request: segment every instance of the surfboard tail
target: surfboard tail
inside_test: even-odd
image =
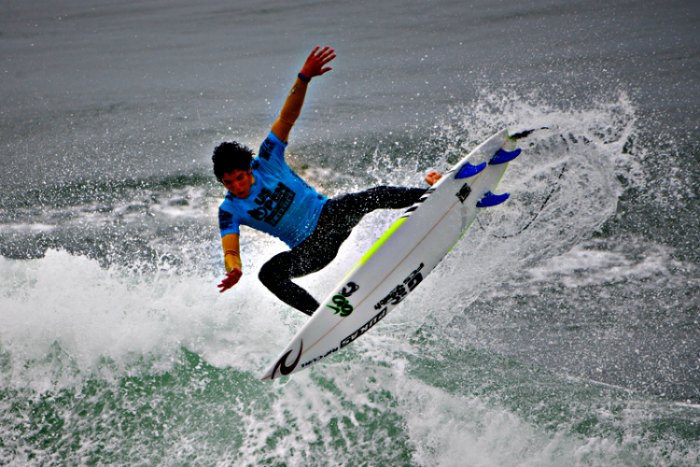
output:
[[[459,170],[455,176],[456,179],[460,179],[472,177],[476,175],[482,171],[488,165],[485,162],[477,165],[473,165],[468,162],[466,162]]]
[[[512,151],[507,151],[501,148],[495,153],[488,163],[490,165],[495,165],[507,163],[513,160],[519,156],[521,152],[521,148],[517,148]]]
[[[479,208],[484,208],[496,206],[503,203],[510,197],[510,193],[496,194],[489,191],[477,202],[476,206]]]

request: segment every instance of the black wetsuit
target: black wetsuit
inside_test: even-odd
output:
[[[414,188],[379,186],[362,192],[347,194],[328,200],[324,206],[315,229],[305,240],[291,250],[283,252],[275,256],[262,266],[259,275],[261,282],[280,299],[289,305],[309,315],[319,307],[319,303],[306,290],[294,283],[292,279],[316,272],[328,265],[336,256],[340,247],[364,215],[377,209],[396,209],[409,207],[425,193],[425,188]]]

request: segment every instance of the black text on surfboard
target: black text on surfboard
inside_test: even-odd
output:
[[[424,279],[421,273],[421,269],[424,267],[424,263],[420,263],[420,265],[414,270],[398,285],[391,290],[390,293],[373,307],[377,310],[381,309],[384,305],[390,304],[393,306],[397,305]]]
[[[385,307],[376,315],[366,323],[359,329],[341,341],[340,347],[342,348],[348,345],[359,337],[371,328],[384,317],[385,317],[388,311],[388,307]]]

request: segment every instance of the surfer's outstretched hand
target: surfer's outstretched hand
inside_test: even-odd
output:
[[[229,289],[239,282],[243,272],[239,269],[234,269],[226,275],[222,281],[218,286],[221,293]]]
[[[425,180],[428,185],[432,186],[436,183],[442,178],[442,174],[434,170],[430,170],[425,176]]]
[[[334,49],[329,46],[325,46],[322,48],[316,46],[307,58],[301,69],[300,73],[309,79],[315,76],[319,76],[333,69],[332,67],[324,66],[328,63],[333,60],[336,56]]]

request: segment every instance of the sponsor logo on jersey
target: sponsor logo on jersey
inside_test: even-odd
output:
[[[273,226],[277,225],[292,204],[295,197],[295,193],[291,189],[281,182],[279,182],[273,192],[267,188],[262,189],[254,201],[256,207],[247,212],[254,220],[263,221]]]

